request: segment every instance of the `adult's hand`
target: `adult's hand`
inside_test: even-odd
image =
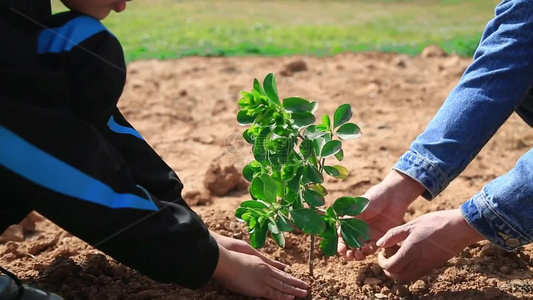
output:
[[[380,253],[377,260],[387,276],[397,280],[406,282],[418,279],[430,270],[440,266],[468,246],[484,238],[470,226],[463,217],[459,209],[434,212],[419,217],[403,225],[390,229],[377,243],[378,247],[387,248],[401,243],[399,250],[389,258]]]
[[[390,229],[405,223],[404,216],[409,205],[424,191],[424,187],[411,178],[393,169],[382,182],[371,188],[362,196],[370,200],[367,209],[357,218],[365,221],[370,227],[371,232],[369,241],[364,245],[362,249],[353,249],[348,247],[345,243],[342,238],[339,238],[338,247],[338,253],[343,256],[348,260],[363,260],[365,256],[373,253],[378,249],[374,243],[386,233]]]
[[[230,251],[219,245],[219,261],[213,277],[216,280],[226,288],[240,294],[248,296],[276,300],[291,300],[297,297],[303,297],[307,296],[308,284],[272,266],[257,256]]]
[[[258,257],[265,262],[274,267],[281,270],[285,270],[285,265],[282,263],[272,259],[266,256],[252,247],[247,243],[243,241],[220,235],[220,234],[210,231],[211,236],[216,240],[218,244],[228,250],[240,253],[251,255]]]

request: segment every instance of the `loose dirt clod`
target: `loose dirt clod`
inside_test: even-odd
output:
[[[189,191],[185,193],[184,192],[183,198],[189,206],[204,206],[212,204],[212,197],[208,193],[195,190],[193,191]]]
[[[447,53],[442,49],[438,46],[434,45],[430,45],[423,49],[421,56],[424,58],[446,57],[447,55]]]
[[[418,294],[423,294],[427,291],[428,287],[426,282],[422,280],[417,280],[417,281],[410,285],[409,290],[411,293]]]
[[[24,241],[24,231],[22,226],[20,225],[10,225],[12,226],[8,227],[0,237],[0,243],[5,243],[11,241],[15,242],[19,242]]]
[[[206,189],[210,191],[213,195],[218,196],[224,196],[238,187],[242,177],[240,172],[236,168],[234,165],[230,165],[222,166],[219,164],[212,164],[205,174],[204,185]]]
[[[296,60],[287,64],[284,69],[280,72],[281,75],[286,76],[292,76],[294,73],[306,71],[308,70],[307,64],[305,61],[301,60]]]

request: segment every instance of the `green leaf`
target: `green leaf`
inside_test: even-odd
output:
[[[291,116],[294,122],[294,125],[301,128],[314,123],[315,121],[315,117],[312,113],[308,112],[296,112],[291,114]]]
[[[279,234],[280,232],[280,231],[277,226],[275,222],[270,221],[267,225],[269,230],[270,230],[272,234]]]
[[[324,116],[323,114],[321,121],[322,119],[322,124],[323,124],[329,129],[331,125],[331,121],[329,116],[330,115],[326,114]]]
[[[335,168],[330,166],[324,166],[324,170],[327,174],[331,176],[336,177],[340,176],[340,172]]]
[[[236,209],[235,213],[235,217],[240,221],[245,221],[242,219],[242,215],[246,213],[247,211],[248,213],[248,208],[242,207],[240,207]]]
[[[306,175],[310,182],[315,183],[323,183],[324,180],[322,175],[318,169],[315,166],[311,165],[307,165],[306,168]]]
[[[311,104],[311,110],[308,112],[311,112],[313,114],[315,113],[318,107],[318,102],[316,101],[312,101]]]
[[[275,241],[278,246],[282,248],[286,247],[285,246],[285,240],[284,233],[282,232],[280,232],[276,234],[272,233],[272,237]]]
[[[278,105],[281,105],[279,98],[277,87],[275,80],[274,74],[270,73],[265,78],[263,83],[264,89],[266,94],[272,102]]]
[[[337,130],[336,134],[340,139],[345,140],[353,139],[358,138],[362,135],[361,129],[355,124],[351,123],[347,123],[343,125]]]
[[[253,144],[254,140],[251,134],[251,131],[249,127],[248,129],[246,129],[243,133],[243,137],[249,144]]]
[[[259,177],[255,177],[251,182],[249,190],[252,197],[256,199],[265,200],[264,189],[264,184],[261,178]]]
[[[247,125],[252,123],[255,121],[255,117],[250,115],[249,115],[247,110],[240,110],[237,115],[237,120],[240,125]]]
[[[326,225],[324,220],[322,216],[317,212],[313,209],[303,208],[302,209],[298,209],[291,211],[292,218],[295,225],[299,228],[305,233],[310,234],[319,234],[323,232]]]
[[[339,106],[335,112],[334,115],[334,128],[336,128],[347,122],[351,119],[352,115],[352,109],[350,105],[348,104],[344,104],[340,106]]]
[[[316,126],[316,128],[318,131],[325,132],[329,130],[329,127],[323,124],[320,124]]]
[[[267,127],[262,129],[259,133],[258,137],[256,138],[255,143],[253,147],[253,151],[254,157],[257,161],[262,162],[266,161],[267,159],[267,152],[265,148],[265,144],[267,140],[268,135],[271,133],[271,129]]]
[[[315,125],[309,125],[304,131],[303,136],[310,140],[315,140],[315,139],[325,135],[328,133],[317,131],[317,126]]]
[[[324,196],[326,196],[328,193],[325,187],[319,184],[314,184],[316,185],[310,185],[308,188],[317,192],[321,195]]]
[[[258,224],[257,219],[255,217],[251,217],[249,220],[248,225],[249,230],[252,231]]]
[[[267,234],[268,228],[267,226],[256,225],[252,231],[250,233],[250,242],[251,246],[257,249],[264,247],[265,242]]]
[[[339,179],[346,179],[349,174],[348,170],[345,167],[338,165],[334,166],[324,166],[324,170],[325,170],[328,175],[329,173],[329,175]]]
[[[279,230],[285,232],[290,232],[293,230],[293,226],[290,224],[290,220],[284,216],[281,212],[278,212],[278,216],[276,219],[276,224]]]
[[[252,181],[255,174],[261,172],[262,168],[261,169],[261,165],[257,160],[256,162],[255,160],[251,162],[243,168],[243,174],[244,178],[250,182]]]
[[[283,101],[283,106],[286,111],[291,112],[309,112],[311,113],[315,105],[312,103],[302,98],[296,97],[293,97],[289,98],[285,98]]]
[[[281,180],[284,181],[288,181],[292,179],[296,174],[298,167],[293,164],[287,164],[282,167],[281,176]]]
[[[323,196],[318,192],[310,189],[306,189],[303,196],[305,201],[308,205],[312,207],[316,207],[321,206],[325,204],[325,200]]]
[[[254,90],[263,95],[267,95],[266,94],[260,83],[258,79],[255,78],[254,80],[253,87]]]
[[[277,197],[276,199],[277,193],[277,186],[275,181],[270,176],[266,174],[261,174],[261,179],[263,183],[263,189],[264,199],[260,199],[265,201],[271,203],[273,203],[277,202]]]
[[[335,155],[335,156],[339,162],[343,160],[344,156],[344,151],[342,149],[336,154]]]
[[[249,223],[252,217],[253,217],[251,212],[248,210],[249,211],[241,215],[241,218],[244,222]]]
[[[369,240],[369,227],[364,221],[357,219],[340,219],[341,227],[341,235],[346,244],[350,247],[355,248],[359,248],[363,246],[365,240]]]
[[[332,237],[323,238],[321,242],[320,243],[320,248],[324,255],[327,256],[333,256],[337,254],[337,252],[338,236],[336,235]]]
[[[336,220],[338,218],[333,208],[334,207],[329,207],[327,210],[327,216],[331,217],[331,218]]]
[[[315,149],[315,153],[318,155],[321,153],[324,146],[327,142],[331,141],[331,138],[329,134],[326,134],[322,136],[313,140],[313,144]]]
[[[368,206],[369,200],[363,197],[349,197],[341,197],[336,200],[332,206],[336,212],[340,216],[346,216],[344,215],[355,216],[361,214],[364,210]]]
[[[264,209],[268,209],[268,206],[261,202],[253,200],[248,200],[250,201],[245,201],[241,203],[241,207],[248,208],[254,208],[263,210]]]
[[[305,159],[309,158],[312,154],[313,152],[313,143],[312,141],[308,139],[304,139],[300,145],[300,152],[304,158]]]
[[[339,152],[342,148],[342,144],[340,141],[334,140],[326,143],[322,149],[321,155],[319,155],[323,158],[325,158],[334,155]]]

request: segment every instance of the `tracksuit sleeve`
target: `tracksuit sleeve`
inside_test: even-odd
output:
[[[208,282],[218,262],[218,246],[199,217],[182,202],[169,202],[160,200],[135,181],[122,155],[91,125],[76,118],[69,113],[0,98],[0,193],[15,201],[24,202],[68,231],[123,263],[158,281],[178,283],[189,288],[197,288]]]

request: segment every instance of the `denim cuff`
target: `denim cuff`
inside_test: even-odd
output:
[[[412,178],[424,186],[426,190],[422,195],[425,199],[430,200],[437,196],[442,190],[444,190],[449,183],[444,173],[430,162],[430,161],[410,150],[401,156],[397,163],[394,165],[393,169],[398,171]]]
[[[513,228],[503,217],[499,215],[496,211],[488,202],[483,192],[479,192],[473,197],[462,205],[460,209],[464,218],[477,232],[496,245],[507,251],[512,251],[523,245],[531,243],[529,239],[521,233]]]

